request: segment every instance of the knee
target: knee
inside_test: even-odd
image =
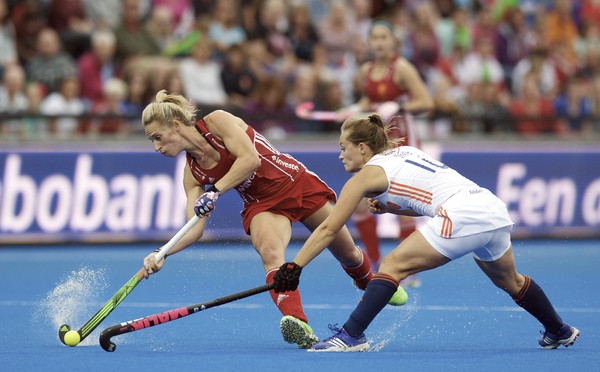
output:
[[[522,274],[514,273],[516,274],[506,277],[498,278],[493,282],[497,287],[503,290],[508,294],[513,297],[521,291],[525,284],[525,278]]]
[[[268,245],[263,245],[255,247],[256,250],[259,254],[262,260],[265,267],[268,268],[273,268],[281,266],[284,262],[284,258],[283,249],[276,247]]]

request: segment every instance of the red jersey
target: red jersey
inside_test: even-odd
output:
[[[390,62],[382,79],[376,81],[370,78],[373,67],[373,62],[370,62],[365,78],[364,91],[364,95],[368,98],[371,103],[377,104],[389,101],[399,102],[402,96],[408,94],[407,90],[398,86],[393,80],[394,70],[394,66],[399,57],[397,56]],[[406,113],[400,117],[393,117],[391,122],[392,128],[389,134],[392,138],[405,138],[405,145],[416,147],[420,147],[420,143],[416,129],[410,114]]]
[[[369,66],[365,77],[364,86],[364,95],[368,98],[371,103],[380,103],[388,101],[393,101],[397,102],[401,96],[407,94],[407,91],[403,88],[398,86],[393,80],[394,70],[394,66],[399,57],[395,57],[388,66],[382,79],[378,80],[373,80],[371,77],[373,66],[373,62],[369,62]]]
[[[335,202],[336,198],[335,193],[315,174],[307,170],[303,164],[287,154],[281,153],[263,136],[248,125],[246,133],[253,143],[261,161],[261,166],[242,183],[234,187],[242,199],[244,206],[242,213],[245,232],[250,233],[250,222],[256,214],[266,211],[287,217],[292,222],[300,221],[311,215],[328,202]],[[212,169],[203,169],[194,160],[190,154],[186,154],[187,162],[196,180],[203,185],[216,183],[230,170],[235,159],[225,146],[223,142],[215,137],[208,129],[204,120],[199,120],[196,125],[197,130],[220,155],[219,164]]]

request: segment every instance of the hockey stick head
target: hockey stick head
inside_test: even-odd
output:
[[[59,327],[58,335],[59,339],[64,345],[68,346],[64,338],[66,333],[71,330],[71,327],[69,325],[65,324],[64,324]]]
[[[309,101],[308,101],[301,103],[296,107],[295,112],[296,116],[303,119],[310,119],[311,115],[310,115],[312,112],[314,108],[314,103]]]

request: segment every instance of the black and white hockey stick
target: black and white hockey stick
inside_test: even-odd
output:
[[[257,287],[206,302],[170,310],[138,319],[129,321],[114,325],[103,330],[99,337],[99,342],[102,348],[108,352],[114,352],[117,346],[111,340],[112,337],[119,335],[144,329],[162,324],[191,315],[204,310],[268,291],[273,288],[273,282],[265,285]]]

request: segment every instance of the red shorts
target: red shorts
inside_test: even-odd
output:
[[[298,222],[310,216],[317,211],[329,201],[336,202],[336,196],[333,190],[313,173],[305,172],[294,182],[294,186],[270,197],[270,198],[248,204],[241,213],[242,215],[244,229],[249,236],[250,234],[250,224],[254,216],[262,212],[269,212],[287,217],[292,222]]]

